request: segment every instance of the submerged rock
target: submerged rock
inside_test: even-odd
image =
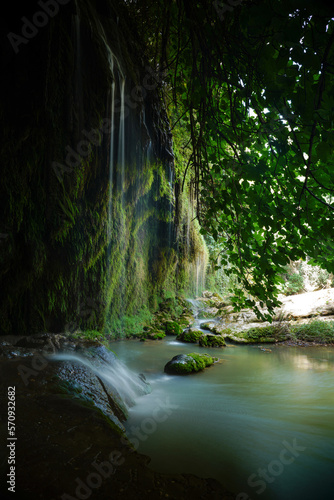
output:
[[[218,360],[218,358],[214,358],[207,354],[190,353],[189,355],[182,354],[174,356],[171,361],[166,364],[164,369],[165,373],[170,374],[176,374],[180,375],[192,373],[197,372],[211,365]]]

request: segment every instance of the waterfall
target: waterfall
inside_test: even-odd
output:
[[[109,248],[108,255],[109,276],[112,278],[113,274],[119,274],[119,296],[122,304],[124,303],[126,272],[125,266],[126,250],[126,212],[125,193],[126,187],[125,183],[126,149],[126,144],[125,121],[126,116],[125,99],[125,87],[126,79],[121,65],[119,60],[111,50],[102,24],[98,21],[99,32],[107,54],[111,77],[110,100],[110,128],[109,151],[109,193],[108,216],[107,239]],[[119,243],[119,252],[121,255],[121,263],[119,261],[115,270],[113,259],[113,244]],[[114,180],[116,189],[114,192]]]
[[[119,360],[111,353],[106,354],[104,349],[100,352],[98,347],[95,354],[89,358],[77,354],[67,353],[66,352],[50,356],[50,359],[56,361],[68,361],[84,366],[94,373],[100,379],[114,388],[116,394],[120,396],[123,403],[129,408],[134,405],[137,398],[150,392],[150,386],[141,377],[130,370]]]
[[[120,72],[119,75],[120,99],[120,113],[119,128],[118,151],[118,155],[117,162],[119,171],[120,181],[120,188],[123,194],[125,190],[125,78]]]
[[[112,216],[113,183],[114,157],[114,142],[115,120],[115,92],[114,69],[114,56],[110,51],[109,58],[109,62],[110,68],[113,78],[111,86],[111,122],[110,141],[110,145],[109,176],[109,195],[108,218],[108,244],[111,240]]]
[[[172,234],[173,218],[174,220],[173,213],[173,203],[174,195],[173,174],[173,170],[170,164],[169,166],[169,185],[170,189],[169,202],[168,226],[168,248],[171,249],[172,247]]]

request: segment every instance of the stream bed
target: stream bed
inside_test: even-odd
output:
[[[130,411],[125,427],[129,437],[138,451],[150,456],[152,470],[170,473],[191,473],[203,477],[214,477],[236,494],[236,500],[258,499],[269,500],[308,500],[332,498],[334,489],[334,347],[309,347],[265,346],[267,350],[261,350],[261,346],[228,346],[222,349],[215,348],[203,349],[197,345],[178,342],[171,336],[159,341],[140,342],[135,340],[114,342],[109,346],[129,368],[144,375],[153,388],[151,394],[141,397]],[[172,376],[164,374],[164,366],[174,355],[192,352],[207,352],[223,360],[200,373],[184,376]]]

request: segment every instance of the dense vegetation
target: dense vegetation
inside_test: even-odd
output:
[[[138,333],[163,301],[181,291],[190,295],[199,260],[205,263],[206,251],[197,221],[193,221],[190,196],[186,183],[183,193],[178,184],[183,168],[181,161],[175,176],[169,123],[164,104],[146,69],[150,63],[145,55],[145,41],[138,35],[135,23],[122,0],[83,0],[79,2],[66,2],[45,26],[14,52],[8,33],[21,34],[23,14],[28,21],[34,18],[38,2],[26,2],[20,11],[8,9],[1,22],[4,77],[3,98],[0,103],[0,121],[2,132],[0,147],[2,163],[0,191],[0,334],[26,334],[43,331],[51,332],[85,330],[94,337],[101,330],[118,335]],[[132,91],[146,81],[149,90],[139,96]],[[121,107],[125,115],[121,130]]]
[[[231,299],[236,308],[266,303],[269,317],[277,301],[277,294],[290,262],[308,258],[328,272],[334,271],[333,234],[333,118],[334,100],[333,67],[334,17],[328,4],[319,0],[256,0],[202,1],[172,0],[103,1],[83,0],[79,6],[71,2],[15,54],[6,33],[22,30],[16,11],[4,24],[4,63],[7,75],[0,115],[3,131],[1,153],[3,164],[0,202],[3,218],[0,230],[1,333],[80,328],[124,330],[131,329],[136,314],[148,319],[161,300],[180,291],[196,293],[202,285],[207,256],[200,229],[216,261],[217,278],[232,290]],[[111,150],[110,138],[103,128],[104,119],[111,119],[111,87],[113,83],[119,101],[121,92],[119,78],[111,70],[108,43],[126,74],[127,111],[130,116],[125,135],[129,140],[122,169],[115,159],[120,153]],[[82,144],[83,133],[99,133],[73,168],[64,165],[66,154]],[[301,278],[292,278],[291,291],[302,290]],[[27,18],[33,18],[35,5],[27,6]],[[115,128],[115,143],[121,132]]]
[[[187,168],[192,169],[197,199],[197,213],[204,234],[211,235],[218,245],[223,245],[225,251],[219,257],[219,265],[225,267],[225,273],[235,275],[234,302],[237,308],[245,305],[254,306],[256,298],[268,305],[269,314],[277,303],[278,288],[287,263],[308,256],[330,273],[334,268],[333,237],[334,233],[332,196],[334,191],[333,156],[334,135],[333,130],[334,89],[333,82],[333,51],[334,33],[333,8],[323,1],[279,0],[248,0],[225,3],[218,1],[144,1],[131,3],[132,13],[142,30],[152,63],[164,78],[162,89],[173,104],[173,131],[179,136],[181,124]]]

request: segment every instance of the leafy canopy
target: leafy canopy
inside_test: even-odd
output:
[[[182,124],[191,146],[188,161],[198,188],[198,214],[203,232],[213,236],[217,242],[224,242],[225,250],[219,264],[228,267],[226,272],[235,274],[241,286],[234,290],[235,307],[255,306],[255,298],[266,304],[270,313],[277,302],[279,275],[289,261],[310,256],[313,261],[329,271],[334,272],[334,215],[334,20],[327,3],[297,0],[230,1],[228,10],[223,2],[170,0],[154,2],[140,1],[132,6],[137,16],[150,15],[154,35],[145,33],[145,22],[142,23],[152,61],[160,71],[165,71],[164,87],[167,98],[173,98],[175,127]]]

